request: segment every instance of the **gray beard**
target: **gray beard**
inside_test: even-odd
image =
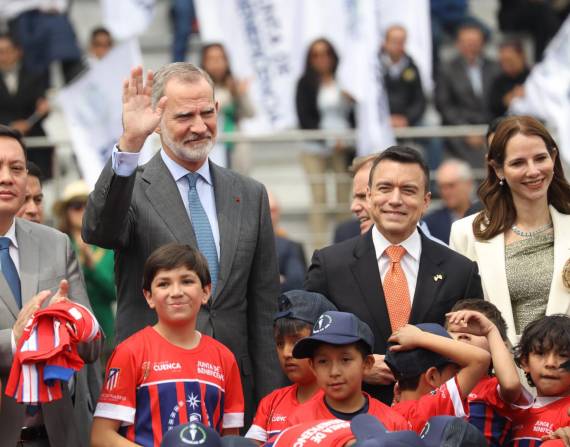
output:
[[[161,128],[161,134],[164,142],[173,153],[179,158],[188,162],[199,162],[205,160],[214,147],[214,140],[211,139],[204,143],[191,149],[186,147],[182,144],[180,144],[172,139],[170,135],[162,125]]]

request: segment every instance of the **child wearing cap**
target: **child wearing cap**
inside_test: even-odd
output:
[[[570,318],[566,315],[550,315],[539,319],[527,325],[515,350],[515,361],[525,372],[530,385],[536,387],[537,396],[530,408],[513,408],[511,412],[512,424],[512,440],[510,446],[514,447],[531,446],[539,446],[542,440],[557,437],[566,437],[566,443],[570,432],[570,374],[565,365],[570,358]]]
[[[274,318],[274,336],[279,362],[284,373],[293,384],[276,390],[263,398],[260,402],[252,425],[245,436],[263,443],[286,428],[288,415],[292,412],[301,404],[307,401],[315,395],[319,389],[315,376],[309,365],[308,359],[295,359],[292,354],[295,343],[299,340],[310,335],[312,327],[320,315],[329,310],[336,310],[336,307],[321,294],[299,290],[292,290],[280,296],[278,302],[278,311]]]
[[[300,406],[289,416],[288,425],[292,426],[299,423],[322,419],[333,419],[350,420],[359,414],[369,413],[379,418],[388,430],[405,430],[409,428],[407,421],[389,407],[362,391],[362,381],[364,376],[372,367],[374,362],[372,354],[374,339],[371,329],[354,315],[350,313],[330,311],[321,315],[314,326],[311,335],[297,342],[293,350],[293,357],[298,358],[308,358],[318,384],[325,394],[315,398]]]
[[[95,413],[91,436],[91,446],[110,446],[137,445],[158,447],[164,434],[179,424],[197,421],[209,426],[223,434],[237,434],[244,420],[244,402],[241,381],[237,363],[231,351],[219,342],[196,331],[196,322],[201,306],[207,303],[211,292],[211,282],[207,261],[199,251],[187,245],[169,244],[154,251],[146,261],[143,272],[143,292],[149,307],[157,312],[158,322],[139,331],[118,345],[108,362],[105,381]]]
[[[394,332],[388,340],[390,344],[385,361],[395,376],[400,395],[400,401],[391,407],[411,423],[412,429],[419,433],[430,417],[441,415],[464,417],[468,414],[467,397],[471,391],[486,373],[489,365],[490,357],[489,353],[480,348],[455,341],[442,326],[434,323],[423,323],[415,326],[408,324]]]
[[[452,337],[456,340],[482,348],[491,353],[492,363],[488,374],[482,378],[469,395],[468,399],[469,407],[468,421],[475,426],[485,435],[490,447],[498,447],[506,445],[510,435],[511,424],[509,413],[511,404],[528,405],[533,399],[521,384],[518,372],[512,355],[507,346],[507,326],[499,310],[490,302],[478,299],[465,299],[457,302],[447,316],[447,329]],[[494,369],[494,375],[490,373]]]

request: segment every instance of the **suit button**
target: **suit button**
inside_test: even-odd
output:
[[[211,312],[210,310],[210,316],[213,318],[217,317],[216,316],[216,311],[212,310]]]

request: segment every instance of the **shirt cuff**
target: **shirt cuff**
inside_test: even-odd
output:
[[[132,175],[135,171],[138,165],[140,153],[120,152],[116,144],[113,149],[112,156],[112,168],[115,174],[122,177],[128,177]]]

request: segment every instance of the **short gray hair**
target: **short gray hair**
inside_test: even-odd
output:
[[[439,168],[447,165],[454,166],[457,170],[458,177],[462,180],[468,181],[473,179],[473,174],[470,164],[462,160],[454,158],[450,158],[442,162]]]
[[[164,95],[165,86],[170,79],[176,79],[184,82],[193,83],[199,82],[200,79],[205,79],[212,88],[212,93],[214,89],[214,83],[209,74],[204,70],[191,63],[181,62],[175,62],[162,66],[154,75],[154,79],[151,98],[153,109]]]

